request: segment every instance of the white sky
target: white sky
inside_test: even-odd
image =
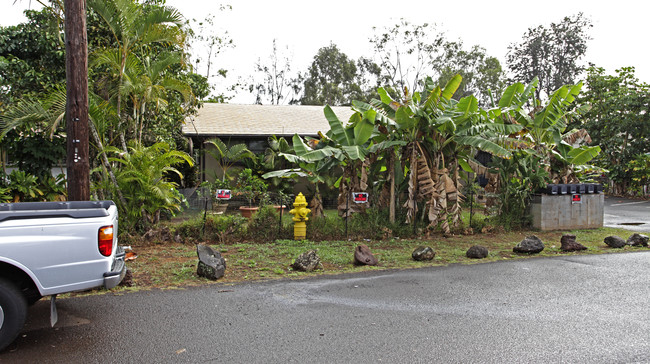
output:
[[[564,17],[581,12],[591,18],[593,26],[585,60],[603,68],[611,75],[615,69],[626,66],[635,66],[638,79],[650,83],[650,50],[648,46],[650,1],[638,0],[601,1],[597,0],[550,0],[538,1],[504,0],[429,1],[345,0],[314,1],[302,0],[236,0],[222,2],[233,6],[231,11],[219,12],[220,1],[211,0],[167,0],[167,4],[178,9],[185,17],[199,19],[213,13],[217,19],[217,27],[228,31],[235,44],[235,48],[218,57],[216,67],[228,69],[233,77],[249,77],[258,58],[266,59],[271,54],[272,39],[277,39],[278,45],[288,48],[293,57],[293,71],[305,71],[318,50],[332,42],[352,59],[357,59],[361,56],[373,57],[368,38],[373,35],[372,26],[379,28],[395,25],[401,17],[414,24],[435,23],[445,32],[450,40],[461,38],[466,47],[476,44],[483,46],[489,55],[497,57],[505,68],[505,58],[509,44],[521,41],[522,35],[530,27],[558,22]],[[30,0],[1,0],[5,4],[0,15],[0,25],[13,25],[23,20],[22,11],[30,5]],[[255,99],[247,93],[234,98],[233,102],[250,103]]]

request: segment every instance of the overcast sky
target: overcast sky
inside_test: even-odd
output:
[[[528,1],[514,0],[417,1],[355,0],[333,0],[316,2],[305,0],[237,0],[223,3],[232,5],[232,10],[219,11],[220,2],[212,0],[167,0],[167,4],[176,8],[187,18],[201,19],[208,14],[215,14],[217,21],[216,27],[220,30],[227,30],[236,46],[217,59],[216,67],[228,69],[233,77],[246,77],[252,73],[257,59],[262,57],[262,63],[270,54],[274,38],[283,49],[287,47],[292,56],[294,71],[305,71],[318,50],[332,42],[351,58],[356,59],[362,56],[373,57],[368,39],[373,35],[372,26],[380,28],[395,25],[401,17],[415,24],[434,23],[447,34],[449,40],[461,38],[467,47],[477,44],[486,48],[488,55],[499,58],[504,67],[508,44],[519,42],[527,28],[561,21],[563,17],[582,12],[593,21],[585,62],[592,62],[613,74],[615,69],[626,66],[635,66],[638,79],[650,83],[650,51],[648,46],[650,1],[640,0],[636,1],[626,0],[613,1],[561,0]],[[21,12],[30,5],[30,0],[0,0],[6,4],[0,14],[0,25],[13,25],[23,20]],[[240,95],[233,102],[250,103],[255,99],[249,95]]]

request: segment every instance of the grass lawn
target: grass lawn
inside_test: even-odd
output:
[[[545,244],[544,251],[533,256],[538,257],[611,253],[637,251],[648,251],[648,248],[626,247],[622,249],[610,249],[603,241],[606,236],[617,235],[626,240],[632,233],[623,229],[602,228],[591,230],[541,232],[537,231],[523,231],[439,237],[423,240],[408,240],[396,238],[378,241],[324,241],[320,242],[281,240],[266,244],[250,243],[219,244],[215,242],[204,242],[220,252],[226,258],[227,266],[225,276],[216,282],[196,276],[197,258],[195,245],[169,242],[145,245],[134,245],[133,249],[138,257],[127,264],[132,273],[133,286],[129,287],[119,287],[111,291],[117,293],[148,289],[160,289],[210,284],[226,285],[238,282],[286,278],[296,279],[326,274],[334,274],[393,269],[407,269],[454,264],[470,264],[528,258],[532,256],[513,253],[512,248],[527,235],[537,235]],[[293,271],[290,267],[293,260],[302,253],[316,248],[324,269],[308,273]],[[373,253],[379,260],[379,266],[354,266],[353,261],[354,248],[361,243],[368,245]],[[560,239],[564,232],[576,235],[578,241],[589,249],[575,254],[560,251]],[[410,257],[415,248],[422,245],[429,246],[437,253],[433,261],[417,262]],[[464,257],[467,249],[474,245],[484,245],[489,251],[489,256],[481,261]]]

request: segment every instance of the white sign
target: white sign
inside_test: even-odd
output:
[[[221,200],[230,200],[231,198],[231,190],[222,189],[218,189],[216,192],[216,199]]]
[[[367,203],[368,201],[368,193],[364,192],[353,192],[353,201],[356,203]]]

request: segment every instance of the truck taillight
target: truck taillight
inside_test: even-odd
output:
[[[113,240],[113,225],[109,226],[105,226],[100,228],[98,232],[98,248],[100,253],[104,256],[109,256],[112,254]]]

